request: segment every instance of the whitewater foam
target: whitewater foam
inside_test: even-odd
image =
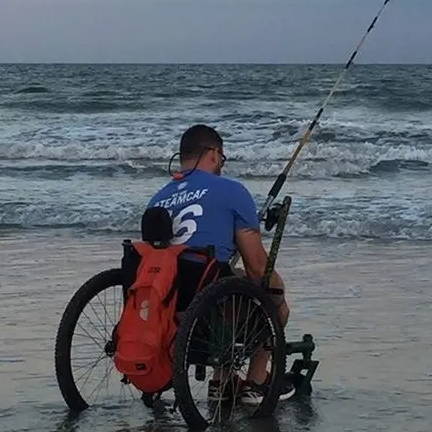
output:
[[[328,197],[307,199],[303,198],[295,198],[294,205],[287,224],[286,235],[298,237],[363,238],[390,240],[404,239],[419,240],[432,240],[432,207],[426,202],[419,200],[414,204],[405,197],[398,199],[365,199]],[[0,227],[12,226],[22,228],[71,228],[76,227],[91,231],[102,231],[129,232],[138,230],[138,224],[144,207],[142,202],[124,202],[119,198],[108,203],[102,199],[90,203],[80,202],[70,203],[63,200],[32,202],[18,201],[0,204]]]

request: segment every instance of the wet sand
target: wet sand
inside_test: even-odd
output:
[[[314,394],[310,400],[280,403],[274,419],[235,425],[231,430],[314,431],[388,431],[431,432],[432,423],[432,242],[390,242],[286,239],[279,258],[278,267],[288,286],[292,312],[286,339],[299,339],[303,333],[313,333],[318,345],[316,357],[321,361],[314,384]],[[94,408],[76,418],[70,416],[58,389],[54,374],[54,340],[57,327],[66,304],[76,289],[87,279],[99,271],[120,265],[122,237],[78,235],[64,231],[18,233],[11,230],[0,232],[0,325],[0,431],[148,431],[186,429],[180,416],[156,415],[138,403],[126,408],[106,409]]]

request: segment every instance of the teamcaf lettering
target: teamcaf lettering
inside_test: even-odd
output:
[[[173,193],[170,197],[164,200],[158,201],[154,206],[159,207],[169,208],[188,203],[192,201],[198,200],[202,198],[208,191],[208,189],[197,189],[199,190],[191,191],[185,190],[177,193]]]

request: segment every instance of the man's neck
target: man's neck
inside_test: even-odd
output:
[[[197,164],[199,165],[195,166],[195,163],[182,163],[181,166],[180,171],[183,172],[187,171],[194,170],[194,169],[204,171],[208,173],[212,173],[212,172],[208,167],[201,165],[203,164]]]

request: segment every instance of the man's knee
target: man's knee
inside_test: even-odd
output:
[[[282,326],[285,327],[288,321],[290,312],[289,307],[285,299],[284,294],[271,294],[272,300],[276,306],[278,314],[278,316]],[[246,273],[243,269],[239,268],[232,268],[233,273],[238,277],[246,277]]]
[[[278,310],[278,315],[282,326],[285,327],[288,321],[290,311],[287,303],[284,298],[282,303],[279,305]]]

